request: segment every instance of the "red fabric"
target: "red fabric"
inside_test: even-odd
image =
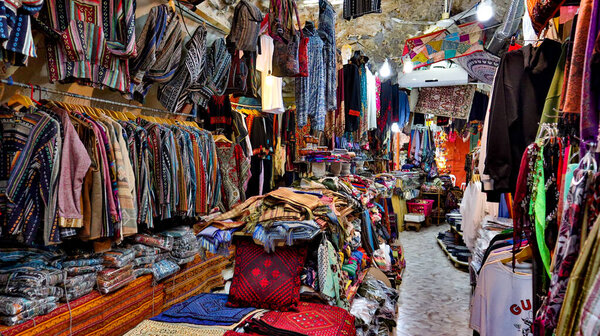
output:
[[[267,253],[262,246],[255,244],[249,240],[241,240],[236,245],[236,253],[234,275],[227,305],[233,307],[251,307],[284,311],[295,310],[299,301],[300,277],[306,257],[307,251],[305,247],[278,247],[274,253]]]
[[[274,335],[294,333],[311,336],[356,336],[355,322],[355,318],[345,310],[339,307],[314,303],[300,302],[298,306],[298,312],[278,312],[272,311],[265,314],[258,320],[252,321],[250,329],[270,335]]]

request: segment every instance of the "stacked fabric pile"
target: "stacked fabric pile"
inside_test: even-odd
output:
[[[222,230],[212,226],[209,226],[200,231],[196,236],[197,237],[199,246],[203,253],[208,252],[216,254],[229,255],[229,249],[233,237],[233,233],[237,229],[226,229]]]
[[[64,301],[70,301],[91,293],[95,286],[97,281],[97,274],[104,269],[103,263],[104,259],[100,256],[86,255],[77,255],[77,256],[56,262],[67,274],[64,285],[65,291]]]
[[[65,279],[63,271],[50,265],[51,260],[57,256],[51,253],[32,251],[9,251],[0,252],[0,260],[1,264],[0,271],[0,323],[10,326],[21,323],[39,315],[47,314],[56,308],[58,300],[64,296],[63,284]]]
[[[179,265],[193,261],[198,252],[199,248],[198,241],[191,228],[183,226],[174,229],[162,232],[161,236],[173,239],[173,248],[170,253],[170,258]]]
[[[149,246],[142,244],[135,244],[130,246],[135,252],[135,258],[133,261],[133,273],[136,278],[142,275],[147,274],[152,274],[152,266],[155,262],[160,252],[160,248]]]
[[[135,251],[130,248],[116,248],[103,254],[103,262],[106,269],[98,273],[98,290],[103,294],[110,293],[119,289],[136,279],[133,273],[133,261],[135,258]]]

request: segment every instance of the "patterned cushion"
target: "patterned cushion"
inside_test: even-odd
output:
[[[344,309],[334,306],[304,302],[300,302],[298,308],[298,312],[268,312],[258,319],[252,321],[248,329],[261,334],[270,335],[296,335],[319,336],[356,336],[355,322],[355,318]]]
[[[236,245],[236,253],[234,275],[229,295],[228,307],[251,307],[284,311],[295,310],[299,301],[300,275],[303,268],[307,252],[306,247],[278,247],[274,253],[267,253],[262,246],[257,245],[249,240],[241,240]]]

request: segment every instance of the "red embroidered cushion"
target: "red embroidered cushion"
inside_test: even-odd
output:
[[[300,302],[298,308],[298,312],[277,312],[273,311],[265,313],[260,319],[251,321],[249,328],[253,331],[267,335],[273,335],[298,334],[310,336],[356,336],[355,322],[355,318],[344,309],[338,307],[320,304],[304,302]]]
[[[305,262],[307,251],[305,247],[278,247],[274,253],[267,253],[262,246],[256,244],[249,240],[241,240],[236,245],[236,252],[234,274],[227,305],[233,307],[250,307],[284,311],[295,310],[299,301],[300,275]]]

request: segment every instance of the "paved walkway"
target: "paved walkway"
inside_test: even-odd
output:
[[[402,233],[400,238],[405,251],[405,257],[407,266],[400,289],[397,336],[439,336],[443,335],[454,336],[465,336],[472,335],[472,330],[468,328],[470,291],[469,276],[468,272],[457,270],[447,258],[437,243],[436,239],[438,232],[448,230],[448,225],[433,226],[422,228],[420,232],[406,231]]]

